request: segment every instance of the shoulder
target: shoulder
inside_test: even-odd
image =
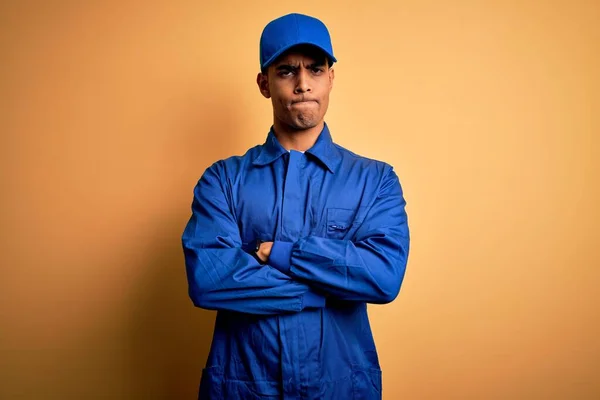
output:
[[[209,167],[207,169],[205,173],[212,173],[224,178],[234,176],[250,166],[255,159],[260,153],[261,145],[257,145],[247,150],[243,155],[235,155],[216,161]]]
[[[342,168],[346,169],[350,167],[350,170],[360,170],[369,172],[371,174],[376,174],[383,177],[393,171],[393,167],[389,164],[383,161],[363,156],[351,151],[336,143],[333,144],[338,151],[342,161]]]

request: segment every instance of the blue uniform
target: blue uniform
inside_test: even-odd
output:
[[[271,130],[265,143],[250,149],[245,155],[219,161],[207,169],[195,188],[191,218],[182,235],[190,296],[195,306],[218,311],[212,345],[200,386],[200,399],[381,399],[381,372],[367,314],[366,303],[388,304],[397,296],[404,276],[409,249],[409,232],[401,184],[391,166],[359,156],[334,143],[326,124],[314,146],[304,153],[284,150]],[[261,265],[251,255],[257,239],[274,242],[268,265]]]

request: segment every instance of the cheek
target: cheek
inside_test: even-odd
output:
[[[290,112],[288,105],[283,97],[279,96],[274,96],[270,99],[272,100],[273,111],[278,115],[282,117]]]
[[[274,101],[274,104],[276,104],[282,107],[285,107],[288,102],[286,97],[279,91],[277,91],[273,93],[272,97]]]
[[[321,83],[320,81],[319,90],[321,94],[321,98],[324,100],[328,100],[331,90],[328,80],[323,80]]]
[[[293,93],[293,88],[291,89],[287,87],[286,83],[281,83],[276,84],[272,84],[269,89],[272,97],[279,103],[286,103],[287,99],[291,96],[289,93]]]
[[[322,108],[326,109],[328,105],[329,101],[329,97],[330,93],[328,89],[329,88],[325,89],[321,100],[321,108]]]
[[[271,101],[274,107],[280,107],[280,106],[282,103],[282,99],[280,95],[275,91],[271,91]]]

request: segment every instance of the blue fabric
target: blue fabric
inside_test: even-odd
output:
[[[296,13],[285,15],[274,20],[267,24],[261,35],[260,44],[260,59],[261,69],[265,68],[273,62],[282,54],[286,51],[295,46],[303,44],[313,45],[324,51],[332,63],[337,61],[334,55],[329,32],[326,26],[319,20],[313,17]]]
[[[195,188],[191,218],[184,231],[183,242],[190,296],[195,306],[218,311],[211,350],[201,378],[200,399],[253,399],[257,398],[312,399],[381,399],[381,371],[368,319],[366,303],[387,304],[397,296],[404,276],[409,249],[409,232],[402,189],[392,166],[359,156],[333,143],[326,124],[315,145],[304,153],[284,150],[271,130],[265,144],[252,148],[244,155],[219,161],[207,169]],[[260,265],[250,254],[257,239],[274,242],[268,265]]]

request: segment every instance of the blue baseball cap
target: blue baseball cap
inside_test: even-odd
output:
[[[260,61],[261,69],[266,68],[278,58],[283,53],[293,47],[299,45],[311,45],[317,47],[325,53],[332,63],[337,61],[333,54],[331,40],[328,29],[322,21],[310,16],[296,13],[292,13],[278,18],[267,24],[262,33],[260,41]]]

